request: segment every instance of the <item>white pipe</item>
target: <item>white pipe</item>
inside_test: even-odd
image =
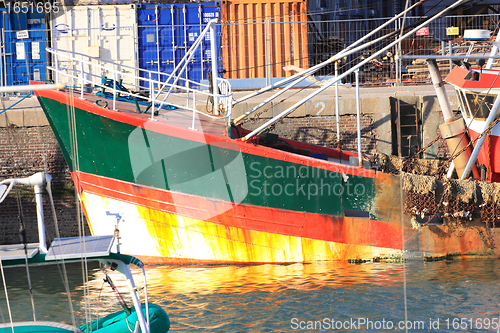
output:
[[[52,177],[50,175],[43,172],[39,172],[27,178],[15,178],[3,180],[0,184],[4,185],[9,184],[9,187],[2,197],[2,201],[11,189],[13,185],[20,184],[34,187],[35,198],[37,213],[37,220],[39,239],[39,249],[40,253],[48,253],[47,248],[45,232],[44,217],[43,211],[42,192],[42,186],[51,181]]]
[[[493,57],[497,55],[498,51],[498,43],[493,43],[492,48],[490,54],[490,58],[489,58],[485,67],[485,69],[491,69],[494,61],[494,59]],[[500,32],[499,32],[496,37],[495,41],[498,42],[500,41]]]
[[[466,166],[462,175],[461,179],[465,179],[469,174],[477,159],[479,153],[485,140],[486,136],[482,136],[477,142]],[[500,93],[496,98],[488,117],[481,132],[482,135],[496,118],[497,112],[500,106]]]
[[[454,162],[452,161],[447,172],[447,176],[446,176],[449,180],[452,176],[453,172],[455,169]]]
[[[434,16],[404,35],[400,37],[382,49],[373,54],[369,57],[355,66],[353,66],[350,70],[345,72],[330,82],[309,95],[281,113],[274,118],[264,124],[260,126],[256,129],[242,138],[242,142],[247,140],[287,115],[303,104],[309,100],[322,92],[328,88],[335,83],[347,76],[375,58],[398,43],[400,39],[404,39],[411,35],[418,30],[439,17],[449,10],[468,0],[459,0],[452,5],[442,10],[439,14]]]
[[[444,81],[443,81],[437,65],[436,61],[432,59],[428,59],[427,62],[432,81],[434,85],[436,93],[442,112],[445,122],[447,123],[455,120],[455,118],[450,105],[446,92],[444,85]]]
[[[403,59],[428,59],[449,60],[447,59],[456,60],[466,60],[470,58],[477,59],[483,59],[487,60],[491,58],[496,59],[500,59],[500,55],[493,56],[489,55],[472,55],[474,56],[468,55],[470,56],[464,55],[454,55],[450,56],[434,55],[404,55],[400,57]]]
[[[359,70],[356,70],[355,74],[356,84],[356,102],[357,122],[357,130],[358,150],[358,160],[359,166],[362,166],[362,162],[361,141],[361,128],[360,119],[361,115],[360,104],[359,80]]]
[[[308,75],[304,75],[304,76],[293,82],[284,88],[279,90],[274,94],[248,111],[244,114],[234,120],[234,124],[237,125],[243,119],[264,105],[273,100],[277,97],[290,89],[294,86],[302,81],[308,77]]]
[[[48,252],[46,240],[43,209],[42,194],[42,187],[39,185],[35,185],[34,188],[36,205],[37,217],[38,232],[39,238],[39,247],[40,253],[46,253]]]
[[[8,86],[0,87],[0,93],[18,92],[22,92],[44,90],[49,90],[62,89],[66,88],[64,84],[41,84],[39,85],[28,85],[12,86]]]
[[[137,289],[134,282],[133,276],[130,269],[130,266],[120,261],[116,261],[121,267],[117,269],[124,274],[129,284],[130,294],[136,310],[137,318],[140,324],[141,330],[144,333],[151,333],[150,328],[142,310],[141,302],[139,298]]]

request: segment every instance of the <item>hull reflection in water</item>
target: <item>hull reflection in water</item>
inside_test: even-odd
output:
[[[342,263],[208,267],[183,267],[167,266],[148,268],[148,286],[153,302],[161,304],[170,314],[173,331],[233,332],[294,331],[294,323],[316,321],[332,325],[337,321],[364,318],[373,321],[391,321],[396,325],[405,318],[405,282],[404,274],[406,270],[407,317],[417,325],[424,321],[425,327],[418,332],[452,332],[452,319],[465,317],[485,324],[489,319],[491,330],[500,310],[500,293],[491,292],[500,288],[500,263],[491,259],[465,260],[419,263],[367,263],[358,265]],[[430,327],[429,318],[440,320],[439,329]]]
[[[425,323],[425,327],[418,332],[456,332],[451,325],[454,318],[472,319],[473,324],[489,320],[491,330],[500,310],[500,281],[500,262],[489,259],[434,262],[384,263],[367,263],[358,265],[332,262],[324,263],[281,265],[187,267],[171,266],[149,267],[147,271],[150,301],[160,305],[168,312],[171,319],[171,330],[181,332],[285,332],[294,331],[294,323],[313,321],[332,324],[332,320],[368,319],[374,322],[385,320],[396,324],[405,318],[405,287],[407,296],[407,315],[412,321]],[[41,305],[36,318],[63,321],[69,316],[61,310],[67,299],[53,282],[60,272],[53,266],[54,272],[44,272],[46,277],[33,286],[37,307]],[[24,269],[13,269],[6,276],[13,315],[20,320],[31,315],[25,309],[30,307],[29,293],[16,287],[25,281]],[[73,300],[78,318],[81,322],[85,317],[81,271],[70,267],[68,271]],[[102,281],[100,273],[95,269],[88,285],[92,300],[91,307],[95,310]],[[101,303],[100,308],[108,310],[119,304],[112,297],[101,295],[101,300],[108,300],[108,304]],[[0,293],[0,309],[5,317],[7,313],[3,293]],[[429,328],[430,318],[440,320],[440,329]],[[35,274],[41,267],[34,267],[31,274]],[[119,289],[123,286],[119,280],[115,279]],[[476,331],[475,327],[464,331]],[[450,325],[448,330],[446,319]]]

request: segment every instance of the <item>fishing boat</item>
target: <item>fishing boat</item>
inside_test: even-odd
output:
[[[82,54],[48,48],[55,64],[50,67],[56,82],[64,82],[73,87],[62,91],[38,91],[37,96],[67,161],[91,231],[95,235],[108,234],[119,228],[122,252],[137,256],[146,263],[165,264],[291,263],[330,260],[363,260],[446,257],[452,255],[498,255],[499,232],[495,227],[497,203],[494,159],[488,164],[489,152],[481,150],[480,161],[491,174],[487,182],[440,177],[438,173],[449,166],[437,160],[400,159],[379,154],[368,159],[361,151],[358,102],[358,151],[352,152],[313,145],[282,138],[269,132],[276,122],[348,75],[356,74],[362,66],[450,9],[464,2],[458,1],[433,17],[423,22],[349,70],[328,81],[313,93],[252,131],[241,126],[241,120],[259,113],[263,106],[319,69],[372,44],[361,42],[371,34],[326,61],[237,100],[233,99],[229,82],[218,76],[217,61],[212,62],[212,80],[206,90],[195,89],[183,73],[204,37],[215,40],[216,21],[211,21],[173,72],[169,74],[153,72],[110,63]],[[449,147],[461,142],[464,153],[454,157],[454,165],[462,177],[468,176],[463,164],[477,164],[471,151],[476,142],[471,131],[471,142],[451,125]],[[237,119],[232,119],[232,107],[277,87],[283,88]],[[477,69],[457,66],[449,78],[460,77],[457,73],[477,73]],[[475,84],[488,87],[490,72],[483,71]],[[109,93],[98,95],[87,92],[90,85]],[[210,59],[217,59],[217,50],[212,46]],[[476,167],[470,167],[478,181],[481,177]],[[438,98],[447,99],[442,90],[437,89]],[[212,101],[213,109],[206,108],[207,100]],[[478,137],[490,133],[479,130]],[[149,95],[144,95],[144,87],[148,88]],[[494,213],[486,218],[485,211]],[[499,95],[493,89],[488,94]],[[490,148],[497,142],[492,138]],[[470,89],[466,84],[459,89]]]
[[[0,182],[0,204],[4,200],[15,185],[24,185],[33,187],[35,195],[38,230],[38,243],[27,243],[26,230],[23,226],[20,231],[21,243],[0,246],[1,271],[4,283],[4,289],[7,290],[5,283],[5,269],[12,267],[26,267],[33,314],[33,321],[15,321],[12,314],[7,291],[6,293],[7,307],[9,311],[9,322],[0,324],[0,331],[5,332],[99,332],[152,332],[163,333],[169,331],[170,323],[167,313],[159,306],[148,302],[146,276],[143,263],[139,259],[119,253],[119,246],[113,235],[55,238],[47,248],[42,199],[42,192],[45,186],[52,199],[50,184],[51,176],[40,172],[26,178],[16,178],[6,179]],[[74,316],[72,312],[73,325],[63,323],[37,320],[35,303],[33,295],[32,278],[29,270],[29,266],[40,265],[65,265],[69,262],[97,261],[101,267],[111,288],[116,292],[123,310],[108,315],[102,318],[97,318],[77,327]],[[122,273],[129,287],[129,293],[133,303],[133,307],[128,306],[107,273],[112,271]],[[141,270],[144,280],[144,304],[140,301],[139,291],[135,284],[130,265],[138,266]],[[69,294],[68,286],[65,282],[65,293]],[[70,310],[72,310],[70,299]]]

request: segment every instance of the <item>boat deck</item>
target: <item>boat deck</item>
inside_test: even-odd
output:
[[[159,110],[155,118],[157,121],[164,121],[171,125],[216,135],[226,135],[226,123],[224,118],[202,113],[202,112],[195,114],[194,123],[193,120],[193,113],[191,110],[179,108],[172,110],[165,107]],[[148,107],[145,105],[138,105],[142,113],[138,112],[136,104],[132,102],[120,101],[116,100],[116,111],[146,118],[151,118],[151,110],[144,112]],[[109,109],[113,109],[113,100],[109,99],[90,93],[84,93],[84,99],[98,105]],[[76,98],[80,98],[81,91],[77,89],[65,90]]]

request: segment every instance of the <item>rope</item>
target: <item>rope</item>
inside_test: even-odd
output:
[[[70,156],[73,167],[73,171],[79,171],[79,159],[76,127],[76,118],[74,102],[75,99],[74,90],[70,89],[66,97],[67,113],[70,133],[70,140],[72,155]],[[89,285],[88,267],[85,252],[85,242],[83,242],[83,255],[81,263],[82,273],[82,280],[84,288],[85,312],[85,318],[87,324],[91,322],[90,286]],[[79,226],[78,230],[80,239],[83,239],[84,233],[84,229],[82,215],[83,213],[80,208],[78,189],[80,186],[78,177],[75,177],[74,181],[75,189],[75,200],[77,211],[78,226]]]
[[[33,320],[36,321],[36,313],[34,299],[32,286],[29,267],[28,258],[27,242],[26,237],[26,231],[24,228],[23,223],[21,223],[21,227],[19,231],[21,240],[24,246],[25,260],[25,266],[27,274],[28,284],[33,314]]]
[[[405,323],[409,322],[408,321],[408,315],[407,294],[406,271],[406,266],[404,258],[403,261],[403,269],[404,291],[404,309]],[[401,216],[401,220],[402,246],[402,254],[405,250],[404,241],[404,235],[403,216]],[[403,190],[401,185],[400,189],[401,215],[403,215]],[[401,29],[400,37],[402,37],[404,33],[404,27],[406,19],[406,12],[403,18]],[[400,56],[402,51],[401,46],[401,40],[398,45],[398,51]],[[407,10],[409,5],[409,0],[406,0],[406,5],[405,10]],[[405,325],[405,332],[408,333],[408,327],[409,326]],[[398,109],[400,113],[400,109],[401,110],[399,105],[400,101],[398,98]],[[396,81],[398,80],[397,73],[396,75]],[[405,166],[405,163],[401,164]],[[437,137],[435,140],[437,141]]]
[[[442,138],[442,135],[441,134],[437,134],[439,135],[429,143],[423,148],[421,149],[416,153],[404,161],[403,161],[401,169],[403,170],[415,159],[422,153],[434,144],[440,139]]]
[[[8,295],[7,288],[3,266],[1,258],[0,259],[0,268],[1,270],[3,283],[7,306],[9,315],[12,332],[14,332],[13,322],[9,299]]]
[[[74,311],[72,304],[71,295],[69,288],[69,283],[65,263],[63,258],[61,258],[62,263],[57,265],[59,270],[68,299],[71,316],[73,326],[76,326],[76,322],[75,318]],[[51,187],[51,183],[49,180],[46,187],[49,195],[52,213],[53,214],[56,236],[58,238],[60,238],[59,228],[56,214],[54,202]]]
[[[103,281],[99,292],[97,304],[96,317],[96,329],[99,329],[99,307],[101,296],[101,292],[102,292],[105,281],[104,279]]]
[[[1,112],[0,110],[0,114],[1,114],[5,112],[15,106],[20,103],[25,99],[28,97],[30,97],[33,93],[34,92],[30,92],[29,94],[25,96],[21,99],[10,106],[6,108],[4,108]],[[3,102],[2,103],[3,105]]]

